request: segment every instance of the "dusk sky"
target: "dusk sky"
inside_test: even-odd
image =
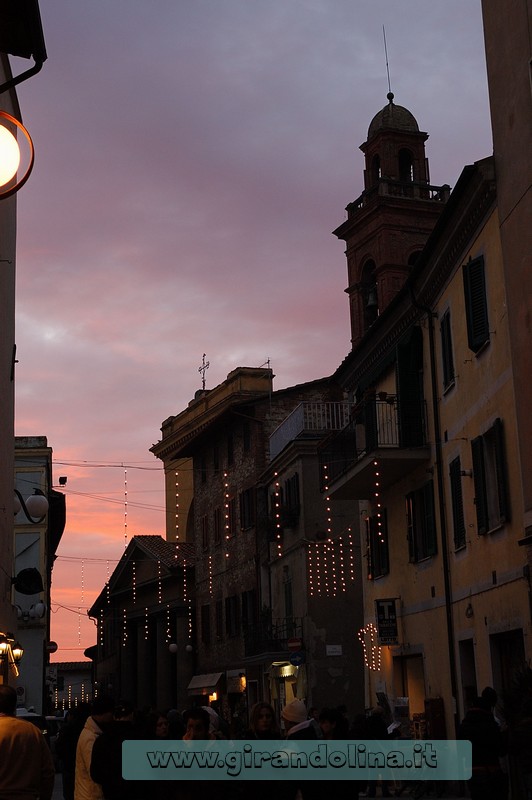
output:
[[[259,366],[270,360],[277,389],[332,374],[351,347],[344,245],[330,234],[345,218],[345,206],[363,191],[363,144],[372,117],[385,105],[388,86],[382,29],[385,25],[392,92],[430,135],[426,146],[432,184],[455,184],[463,167],[492,153],[480,0],[142,0],[91,1],[41,0],[40,6],[48,57],[41,72],[17,88],[23,120],[34,140],[37,164],[18,201],[16,431],[17,435],[46,435],[54,453],[54,479],[67,475],[67,525],[53,573],[52,636],[60,645],[55,661],[83,660],[83,650],[96,642],[95,626],[85,615],[133,534],[165,534],[163,471],[148,449],[159,439],[162,420],[183,410],[201,384],[199,368],[204,352],[209,363],[207,389],[218,385],[236,366]],[[13,61],[17,73],[29,63]]]

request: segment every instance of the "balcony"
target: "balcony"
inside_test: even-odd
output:
[[[272,461],[292,440],[305,436],[316,437],[334,431],[339,431],[348,424],[350,411],[354,405],[346,402],[314,402],[304,401],[298,405],[270,436],[270,457]]]
[[[381,177],[374,186],[364,192],[354,201],[347,206],[348,219],[352,219],[362,208],[374,202],[380,197],[397,197],[422,200],[440,204],[446,203],[450,195],[450,189],[448,185],[437,186],[424,183],[399,181]]]
[[[245,657],[249,658],[266,654],[286,654],[288,650],[288,640],[295,637],[302,638],[302,618],[289,617],[276,619],[269,621],[261,621],[244,629]]]
[[[329,494],[338,499],[369,499],[375,490],[375,459],[379,464],[379,481],[381,491],[399,480],[406,474],[430,458],[430,449],[426,439],[425,408],[421,401],[400,402],[396,395],[382,393],[383,399],[370,398],[353,408],[351,419],[344,429],[330,436],[320,451],[321,474],[327,473]]]

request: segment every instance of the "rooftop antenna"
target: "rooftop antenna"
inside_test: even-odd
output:
[[[383,33],[384,45],[386,64],[387,75],[388,85],[388,98],[391,102],[394,96],[391,90],[391,86],[389,66],[388,57],[386,37],[385,28],[383,24]]]

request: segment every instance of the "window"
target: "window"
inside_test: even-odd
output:
[[[389,573],[389,557],[388,542],[387,519],[386,510],[381,508],[380,515],[375,514],[367,519],[366,523],[367,527],[368,569],[368,579],[372,580],[376,578],[381,577]]]
[[[250,590],[242,593],[241,597],[242,617],[242,628],[245,630],[253,625],[256,621],[256,594],[255,590]]]
[[[246,530],[253,527],[255,523],[255,506],[254,489],[251,488],[244,491],[240,494],[240,519],[241,529]]]
[[[448,309],[442,316],[440,329],[441,337],[442,360],[443,376],[443,382],[444,388],[450,387],[454,382],[455,377],[452,347],[451,325],[450,318],[450,312]]]
[[[476,353],[489,341],[489,328],[486,293],[484,262],[483,256],[470,261],[463,266],[463,271],[465,302],[469,348]]]
[[[234,444],[233,435],[231,431],[227,436],[227,465],[232,466],[234,462]]]
[[[221,599],[216,601],[215,611],[215,615],[216,635],[217,639],[223,639],[223,603]]]
[[[458,456],[450,464],[449,472],[450,476],[451,498],[455,550],[466,545],[466,533],[463,507],[462,486],[461,461]]]
[[[222,522],[222,510],[220,506],[219,506],[214,509],[213,516],[214,542],[215,546],[220,545],[222,540],[222,531],[223,527]]]
[[[249,421],[244,421],[242,434],[243,436],[243,449],[246,453],[250,451],[251,447],[251,429]]]
[[[507,477],[502,420],[498,418],[492,427],[484,434],[471,441],[477,522],[477,531],[480,536],[498,527],[510,519],[510,514],[507,490]]]
[[[294,528],[297,524],[299,518],[300,510],[299,478],[297,472],[290,478],[284,482],[284,487],[282,507],[282,523],[283,527]]]
[[[226,632],[229,637],[237,636],[240,632],[240,620],[239,595],[233,595],[225,599]]]
[[[412,182],[414,179],[414,171],[413,156],[410,150],[403,148],[399,150],[398,158],[399,168],[399,180],[402,182]]]
[[[201,608],[201,639],[204,644],[210,644],[211,639],[210,620],[210,605],[202,605]]]
[[[208,519],[207,515],[203,515],[200,520],[201,528],[201,536],[202,546],[203,550],[207,550],[209,543],[209,538]]]
[[[434,555],[437,551],[434,503],[433,481],[429,481],[422,487],[406,496],[407,529],[408,533],[409,556],[410,562],[416,562]]]
[[[292,582],[292,578],[288,567],[285,567],[283,571],[283,582],[284,604],[285,618],[290,619],[293,615],[293,605]]]

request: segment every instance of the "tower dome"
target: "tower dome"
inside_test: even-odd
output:
[[[391,130],[411,132],[415,133],[419,132],[419,127],[417,121],[409,110],[393,103],[394,94],[390,91],[387,96],[389,103],[380,111],[375,115],[370,124],[368,131],[368,142],[379,130]]]

